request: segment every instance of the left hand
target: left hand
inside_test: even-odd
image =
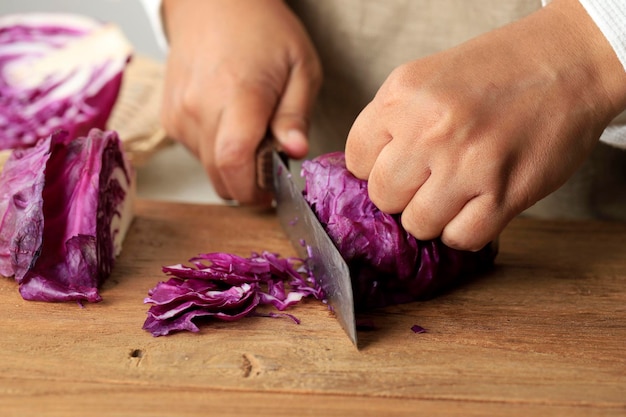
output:
[[[169,136],[184,144],[201,162],[211,180],[216,192],[221,198],[241,203],[270,204],[272,196],[256,187],[255,155],[259,144],[270,129],[284,151],[290,158],[303,158],[309,150],[307,134],[310,113],[322,78],[322,71],[317,54],[304,27],[283,0],[164,0],[163,7],[166,28],[169,35],[170,48],[166,69],[162,113],[162,124]]]

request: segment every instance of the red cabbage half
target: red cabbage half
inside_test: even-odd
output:
[[[305,161],[302,166],[302,175],[305,180],[304,195],[349,266],[353,285],[356,309],[361,310],[412,301],[431,297],[459,282],[469,275],[491,266],[497,252],[496,244],[491,244],[477,252],[465,252],[446,247],[439,239],[426,241],[417,240],[404,230],[397,215],[389,215],[378,210],[368,197],[367,182],[356,178],[346,169],[344,153],[335,152],[320,156],[310,161]]]
[[[27,300],[56,301],[84,300],[93,302],[101,300],[97,288],[109,275],[132,217],[133,185],[131,169],[123,153],[120,140],[115,132],[92,129],[87,136],[72,139],[66,132],[58,132],[40,141],[33,147],[13,150],[0,175],[0,274],[14,277],[19,284],[22,297]]]
[[[113,25],[100,23],[89,18],[70,14],[26,14],[0,16],[0,149],[10,149],[30,146],[60,129],[66,130],[71,138],[86,135],[91,128],[104,129],[118,95],[124,70],[131,54],[131,46],[118,28]]]

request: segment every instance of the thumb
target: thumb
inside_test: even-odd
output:
[[[294,68],[291,73],[283,95],[278,105],[271,123],[272,130],[278,142],[282,149],[289,157],[297,159],[305,157],[309,149],[307,133],[308,133],[311,110],[319,87],[319,83],[316,77],[310,77],[305,74],[303,70]]]
[[[308,129],[308,123],[301,115],[286,113],[276,114],[272,126],[272,130],[278,142],[279,146],[290,158],[299,159],[303,158],[307,155],[309,148],[307,133]]]

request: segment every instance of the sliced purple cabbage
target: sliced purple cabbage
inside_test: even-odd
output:
[[[0,16],[0,149],[10,149],[30,146],[60,129],[66,130],[71,138],[86,135],[91,128],[106,129],[106,124],[119,93],[123,72],[131,55],[130,44],[116,26],[101,23],[86,17],[69,14],[41,13],[26,13]]]
[[[351,274],[356,310],[362,310],[428,298],[459,283],[470,275],[491,267],[497,252],[496,244],[491,244],[477,252],[457,251],[446,246],[438,239],[420,242],[403,229],[398,215],[391,215],[381,212],[368,197],[367,182],[356,178],[346,169],[344,152],[335,152],[320,156],[310,161],[305,161],[302,166],[302,175],[305,180],[304,196],[348,264]]]
[[[161,336],[178,331],[199,332],[196,320],[206,317],[227,321],[232,321],[253,315],[262,315],[271,317],[286,316],[298,321],[292,315],[281,313],[261,313],[256,309],[261,306],[270,306],[282,312],[305,297],[323,298],[323,292],[312,279],[309,272],[303,266],[302,260],[295,258],[282,258],[273,253],[265,252],[259,254],[254,253],[248,258],[226,253],[213,253],[201,254],[189,260],[191,267],[180,264],[163,267],[163,272],[172,277],[168,280],[159,283],[151,290],[143,302],[151,304],[143,328],[156,336]]]
[[[67,132],[61,131],[41,140],[33,147],[13,150],[0,175],[0,275],[16,277],[22,297],[27,300],[50,301],[101,301],[98,288],[109,275],[133,215],[132,210],[133,183],[131,169],[123,153],[120,140],[115,132],[92,129],[87,136],[72,139]]]
[[[305,197],[346,260],[351,272],[356,310],[362,310],[407,302],[429,297],[460,282],[467,276],[485,269],[492,264],[497,252],[496,245],[489,245],[477,252],[458,251],[447,247],[439,240],[418,241],[403,229],[397,217],[379,211],[368,198],[366,182],[357,179],[347,171],[343,153],[338,152],[324,155],[303,164],[303,175],[306,182]],[[225,253],[204,254],[190,260],[193,266],[175,265],[162,268],[171,278],[152,289],[144,302],[151,304],[143,328],[156,336],[162,336],[179,330],[199,331],[196,321],[204,316],[230,321],[256,314],[258,306],[271,305],[281,311],[309,296],[323,300],[325,295],[309,271],[305,269],[306,261],[297,259],[281,259],[275,254],[266,252],[245,258]],[[412,330],[417,333],[426,332],[422,327],[413,326]]]

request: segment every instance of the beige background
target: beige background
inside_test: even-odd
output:
[[[387,0],[290,0],[289,2],[307,26],[323,60],[326,78],[314,116],[311,156],[334,149],[341,149],[352,120],[373,95],[391,69],[404,61],[438,51],[530,13],[540,7],[540,0]],[[626,219],[626,153],[600,144],[592,157],[564,187],[529,210],[531,215],[546,217],[592,217]],[[164,148],[138,170],[138,192],[140,197],[164,200],[206,203],[220,203],[198,161],[179,145]],[[63,11],[87,14],[106,21],[113,21],[119,24],[139,53],[159,61],[164,60],[164,53],[158,48],[141,5],[135,0],[7,0],[0,2],[0,13],[32,11]]]

